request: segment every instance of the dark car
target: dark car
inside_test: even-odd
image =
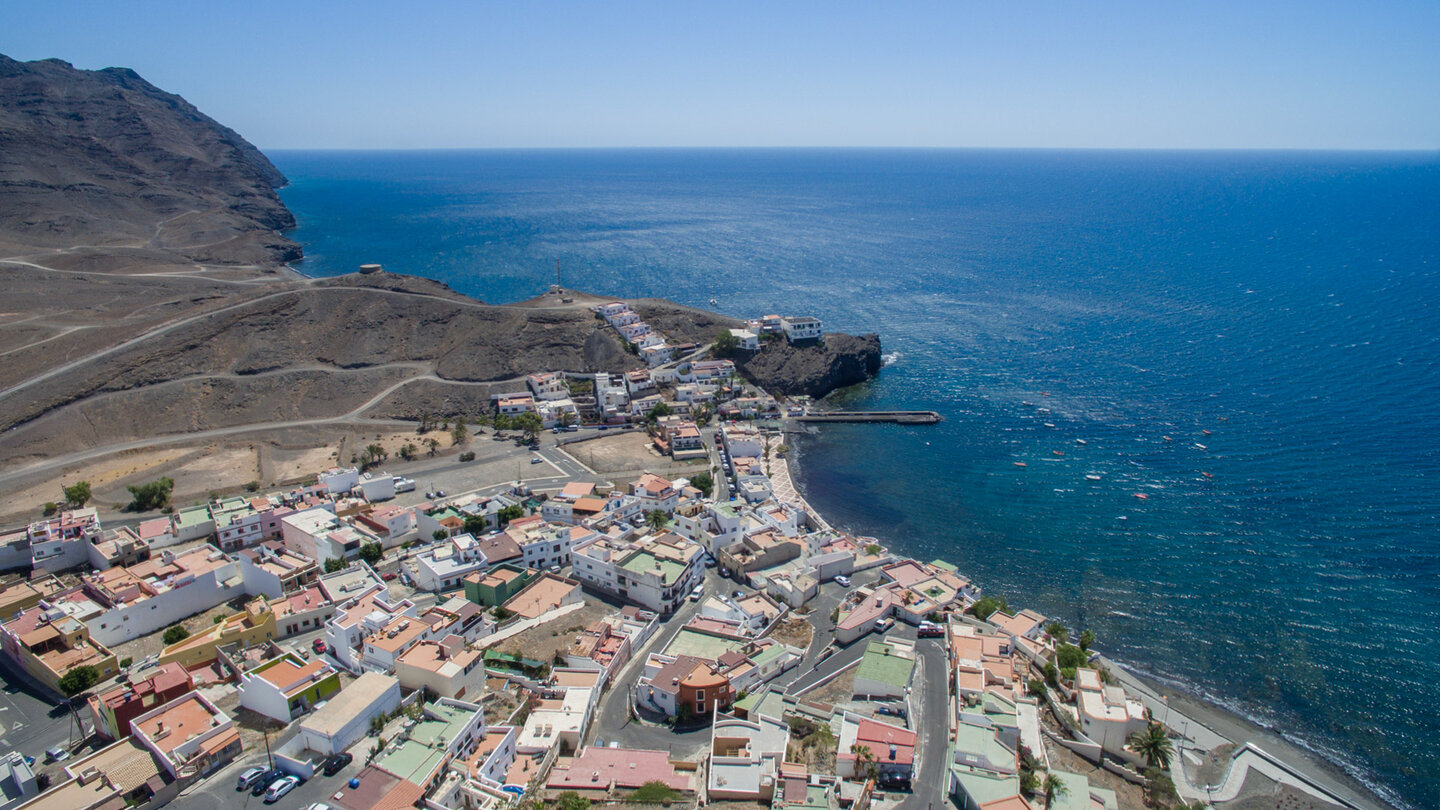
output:
[[[271,769],[258,778],[251,789],[252,796],[259,796],[265,793],[272,784],[285,777],[284,773],[277,769]]]
[[[325,776],[333,776],[349,764],[353,759],[352,755],[348,753],[341,753],[327,758],[324,763],[323,768],[323,772]]]

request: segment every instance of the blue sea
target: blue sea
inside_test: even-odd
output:
[[[947,420],[937,427],[832,426],[798,443],[799,480],[807,499],[833,521],[915,557],[950,559],[987,590],[1095,632],[1103,652],[1276,728],[1343,766],[1396,805],[1431,808],[1440,792],[1440,242],[1440,156],[1432,154],[809,150],[636,150],[632,151],[280,152],[272,157],[293,182],[281,195],[297,216],[307,275],[338,275],[367,262],[434,278],[491,303],[529,299],[553,283],[558,259],[566,286],[617,297],[660,296],[742,317],[774,312],[820,316],[829,330],[881,333],[887,363],[875,383],[837,395],[853,407],[937,409]]]

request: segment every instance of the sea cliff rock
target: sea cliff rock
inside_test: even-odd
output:
[[[169,250],[193,261],[212,263],[281,263],[300,258],[300,247],[278,233],[295,226],[295,220],[274,191],[287,180],[258,149],[178,96],[161,90],[129,69],[80,70],[58,59],[22,63],[0,54],[0,242],[40,247],[98,246]]]
[[[882,365],[880,340],[878,334],[851,335],[839,333],[827,333],[822,341],[807,345],[793,345],[781,339],[764,344],[758,352],[740,354],[735,357],[737,369],[748,379],[769,392],[786,395],[804,395],[820,398],[835,390],[866,381],[878,373]]]

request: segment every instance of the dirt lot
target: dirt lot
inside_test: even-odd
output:
[[[793,616],[778,623],[770,633],[769,637],[802,650],[807,650],[813,637],[813,627],[805,617],[799,616]]]
[[[828,725],[815,724],[815,730],[801,737],[792,725],[792,734],[787,748],[786,761],[805,764],[811,773],[831,774],[835,773],[836,751],[837,740]]]
[[[696,459],[678,462],[657,452],[651,443],[650,437],[642,431],[630,431],[617,434],[564,445],[563,450],[598,473],[637,473],[647,471],[669,476],[684,476],[707,468],[708,462],[704,459]]]
[[[253,598],[247,595],[243,595],[180,622],[193,636],[202,630],[213,627],[216,616],[228,616],[240,611]],[[111,648],[119,660],[130,656],[137,662],[150,655],[159,653],[166,646],[162,637],[166,627],[153,633],[122,643]]]
[[[192,448],[172,448],[132,451],[114,456],[76,470],[35,483],[0,501],[0,514],[7,518],[39,518],[44,502],[63,500],[62,486],[85,480],[90,481],[97,500],[103,500],[101,494],[125,493],[121,481],[151,472],[158,476],[163,467],[195,452]]]
[[[857,667],[851,667],[839,676],[813,691],[809,692],[804,695],[807,700],[811,700],[839,705],[850,703]]]
[[[518,655],[550,663],[557,652],[568,650],[577,632],[615,612],[615,607],[587,598],[584,607],[507,639],[494,647],[499,652]]]

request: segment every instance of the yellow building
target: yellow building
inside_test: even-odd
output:
[[[85,665],[94,666],[100,681],[113,677],[118,673],[117,657],[107,648],[91,639],[87,626],[58,608],[44,602],[22,613],[0,627],[0,646],[30,675],[58,692],[60,679],[74,668]]]
[[[167,647],[160,654],[159,663],[174,661],[189,669],[208,664],[218,658],[217,647],[238,643],[243,648],[276,638],[276,618],[267,601],[262,597],[251,602],[244,611],[228,617],[223,621],[204,631]]]

